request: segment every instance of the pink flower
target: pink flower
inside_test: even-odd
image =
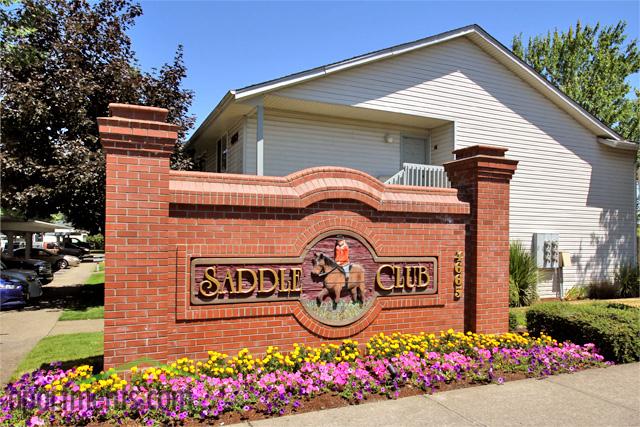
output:
[[[43,426],[45,425],[45,421],[38,417],[39,416],[33,415],[27,422],[27,426]]]

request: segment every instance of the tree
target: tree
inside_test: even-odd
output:
[[[148,73],[140,70],[126,32],[142,12],[140,6],[127,0],[103,0],[96,2],[81,0],[27,0],[12,5],[3,0],[4,4],[0,16],[2,30],[0,51],[1,59],[2,132],[0,143],[2,174],[2,207],[21,212],[27,218],[47,218],[52,214],[61,213],[77,227],[99,232],[103,230],[105,163],[99,141],[96,118],[108,115],[108,103],[116,102],[158,106],[169,108],[169,121],[180,126],[179,139],[172,159],[175,167],[190,168],[190,162],[181,150],[186,132],[193,126],[194,118],[187,115],[194,93],[181,87],[186,71],[183,60],[182,47],[178,47],[174,61]]]
[[[626,23],[622,21],[615,25],[601,27],[599,23],[594,26],[582,25],[578,20],[575,29],[571,26],[567,32],[560,32],[556,29],[546,35],[530,38],[525,50],[522,40],[522,34],[515,36],[512,43],[513,52],[557,87],[588,111],[625,138],[634,141],[640,141],[640,90],[629,85],[629,76],[640,71],[640,54],[636,38],[625,44],[627,37],[625,33]]]

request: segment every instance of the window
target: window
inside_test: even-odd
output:
[[[198,155],[193,157],[194,167],[195,170],[202,171],[206,171],[207,169],[207,151],[204,151]]]
[[[217,141],[217,157],[216,172],[227,172],[227,162],[228,144],[228,140],[227,135],[225,135]]]

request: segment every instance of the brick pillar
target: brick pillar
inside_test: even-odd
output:
[[[100,137],[106,160],[105,293],[104,365],[109,368],[135,359],[137,353],[162,362],[167,359],[168,272],[169,260],[167,231],[168,227],[170,157],[177,137],[177,126],[166,123],[167,109],[121,104],[109,104],[110,117],[98,118]]]
[[[473,146],[454,151],[457,160],[444,164],[445,168],[453,187],[459,189],[459,197],[464,201],[470,203],[471,217],[466,232],[466,260],[464,297],[465,299],[465,329],[481,333],[499,333],[508,331],[509,256],[509,183],[516,169],[517,161],[504,158],[507,149],[489,146]]]

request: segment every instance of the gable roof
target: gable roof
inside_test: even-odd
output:
[[[629,143],[613,130],[587,111],[522,60],[477,24],[473,24],[410,42],[375,51],[343,60],[241,88],[229,91],[193,134],[189,141],[188,145],[197,138],[204,128],[212,121],[228,106],[234,101],[252,98],[277,90],[302,83],[337,72],[406,53],[461,37],[466,37],[483,50],[539,91],[557,105],[590,130],[601,139],[616,141],[620,144],[633,144],[635,150],[635,143]]]

